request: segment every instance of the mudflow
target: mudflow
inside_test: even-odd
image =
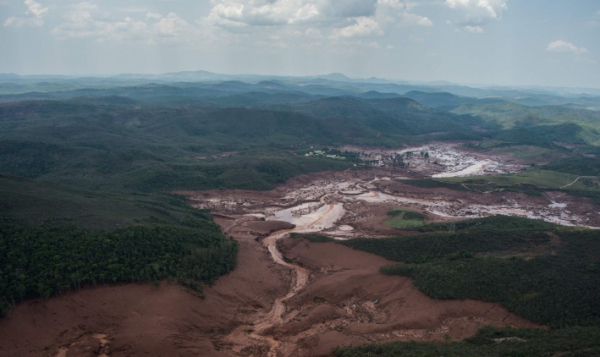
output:
[[[516,164],[507,165],[498,157],[482,157],[443,143],[439,146],[429,145],[430,161],[438,157],[436,166],[427,162],[411,164],[410,169],[371,168],[367,170],[319,173],[297,177],[268,192],[229,190],[182,192],[193,206],[210,209],[225,232],[241,242],[237,268],[206,289],[206,297],[201,299],[188,293],[181,287],[164,282],[159,288],[143,285],[105,286],[66,294],[46,300],[34,300],[22,304],[0,323],[0,356],[130,356],[134,355],[231,356],[328,356],[335,346],[405,340],[430,341],[459,340],[472,336],[481,326],[537,327],[532,323],[513,314],[497,304],[469,300],[439,301],[429,298],[414,287],[408,278],[379,274],[379,266],[393,263],[375,255],[350,249],[334,243],[312,243],[302,238],[290,238],[288,234],[318,232],[340,240],[358,236],[379,237],[400,234],[383,224],[390,208],[403,207],[424,213],[430,223],[500,214],[537,218],[556,223],[600,227],[600,220],[592,203],[558,193],[537,197],[516,193],[484,193],[420,188],[403,184],[395,179],[442,175],[465,175],[519,170]]]

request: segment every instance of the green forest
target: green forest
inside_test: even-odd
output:
[[[431,343],[409,342],[403,342],[355,347],[337,347],[334,352],[335,357],[362,357],[366,356],[391,357],[401,356],[412,357],[532,357],[554,356],[575,357],[594,357],[600,355],[600,327],[588,328],[575,327],[557,330],[499,329],[487,327],[480,330],[477,335],[462,342]]]
[[[167,279],[175,279],[189,286],[189,281],[212,283],[220,276],[232,270],[236,266],[237,243],[223,237],[219,227],[208,222],[198,221],[188,227],[180,227],[159,225],[133,227],[112,232],[92,232],[62,227],[26,227],[9,218],[0,217],[0,259],[3,263],[0,278],[0,312],[6,316],[11,307],[27,298],[46,297],[73,289],[105,283],[119,283],[142,282]]]
[[[427,225],[419,230],[439,232],[378,239],[359,238],[338,242],[354,249],[370,252],[403,264],[381,267],[384,274],[410,276],[418,288],[430,296],[439,299],[473,299],[500,303],[513,312],[530,320],[558,328],[570,326],[600,326],[600,303],[596,298],[600,293],[600,233],[593,230],[570,229],[539,221],[502,216],[455,222],[455,233],[447,233],[452,223]],[[308,236],[310,240],[318,242],[321,238]]]
[[[485,329],[472,339],[459,343],[402,343],[341,348],[335,351],[337,356],[542,356],[558,355],[595,356],[599,352],[600,303],[600,233],[594,230],[557,226],[546,222],[505,216],[496,216],[452,223],[430,224],[415,228],[422,233],[389,238],[372,239],[362,238],[340,241],[317,235],[293,235],[306,238],[313,242],[334,242],[359,250],[370,252],[401,263],[380,268],[383,274],[409,276],[421,291],[436,299],[472,299],[499,303],[518,315],[552,328],[548,331],[493,330]],[[493,343],[486,335],[493,334],[495,338],[518,337],[520,342]]]
[[[207,211],[198,210],[189,206],[182,197],[169,194],[122,194],[93,192],[49,182],[37,181],[2,175],[0,181],[0,315],[5,316],[17,304],[28,298],[44,298],[71,290],[107,283],[148,282],[167,279],[180,283],[202,295],[202,284],[211,284],[220,276],[229,272],[236,266],[238,245],[236,241],[226,237]]]

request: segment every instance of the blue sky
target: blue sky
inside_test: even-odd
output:
[[[358,78],[378,77],[414,81],[432,81],[443,80],[466,84],[567,86],[600,88],[600,0],[434,0],[412,1],[390,0],[89,0],[0,0],[0,73],[90,75],[128,73],[157,73],[187,70],[200,70],[236,74],[309,75],[339,72]]]

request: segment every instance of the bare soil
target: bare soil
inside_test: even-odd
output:
[[[274,299],[287,293],[291,278],[290,271],[274,263],[268,253],[254,237],[243,233],[236,233],[236,238],[241,244],[237,268],[229,274],[220,278],[213,286],[205,288],[205,299],[201,298],[181,287],[163,282],[159,288],[146,284],[133,284],[90,288],[54,297],[49,299],[28,301],[16,307],[7,318],[0,320],[0,355],[4,357],[45,356],[96,356],[102,353],[108,356],[227,356],[220,343],[221,337],[240,325],[249,323],[249,317],[257,312],[270,309]],[[98,334],[104,334],[108,342],[102,347],[99,340],[93,337]],[[224,226],[230,221],[215,219]],[[269,233],[262,229],[261,234]]]
[[[470,300],[458,301],[437,301],[428,297],[414,287],[408,278],[382,275],[378,270],[380,266],[393,263],[375,255],[358,251],[333,243],[312,243],[304,239],[287,238],[280,241],[280,248],[287,258],[311,271],[310,284],[300,293],[288,301],[288,310],[299,311],[293,321],[277,329],[275,335],[283,340],[298,341],[306,349],[305,353],[297,353],[293,355],[327,355],[332,348],[339,345],[400,340],[443,341],[449,337],[453,341],[471,337],[480,328],[487,325],[499,326],[536,327],[536,325],[509,312],[499,305]]]
[[[403,207],[424,213],[430,222],[444,221],[495,214],[507,214],[537,218],[569,224],[600,226],[599,210],[589,200],[571,197],[561,193],[532,197],[516,193],[486,193],[452,191],[444,188],[426,189],[398,183],[395,178],[418,177],[443,172],[445,167],[458,172],[466,168],[452,166],[451,155],[445,155],[444,166],[424,161],[407,168],[372,168],[367,170],[318,173],[296,177],[270,191],[219,190],[200,192],[182,192],[193,206],[210,209],[225,232],[241,242],[237,268],[206,289],[204,300],[180,287],[163,282],[159,288],[148,285],[105,286],[90,288],[44,300],[33,300],[20,304],[8,317],[0,321],[0,356],[197,356],[310,356],[329,355],[334,346],[401,340],[436,341],[459,340],[472,336],[482,325],[536,327],[536,325],[510,313],[500,305],[469,300],[459,301],[439,301],[431,299],[416,289],[408,278],[382,275],[378,270],[380,266],[392,263],[380,257],[332,243],[314,243],[298,238],[287,238],[290,232],[316,232],[340,239],[362,236],[379,237],[400,234],[383,224],[391,207]],[[495,165],[501,166],[504,158],[492,158]],[[462,149],[458,158],[463,161],[468,152]],[[487,158],[477,157],[469,162],[476,164]],[[415,170],[420,164],[424,171]]]

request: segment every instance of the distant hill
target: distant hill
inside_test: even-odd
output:
[[[321,78],[329,80],[334,81],[351,82],[353,80],[341,73],[332,73],[330,74],[317,76],[317,78]]]
[[[211,72],[199,70],[200,71],[186,71],[180,72],[166,73],[160,76],[160,77],[172,79],[177,80],[193,81],[204,80],[213,80],[223,78],[223,75],[216,74]]]
[[[450,109],[457,106],[465,104],[480,104],[501,103],[505,101],[498,99],[480,99],[469,97],[464,97],[445,92],[437,93],[430,93],[418,91],[411,91],[403,95],[403,97],[410,98],[422,104],[427,107],[439,109]]]
[[[400,95],[396,93],[383,93],[375,91],[369,91],[359,95],[359,97],[367,99],[377,99],[392,98],[396,98],[400,97]]]

